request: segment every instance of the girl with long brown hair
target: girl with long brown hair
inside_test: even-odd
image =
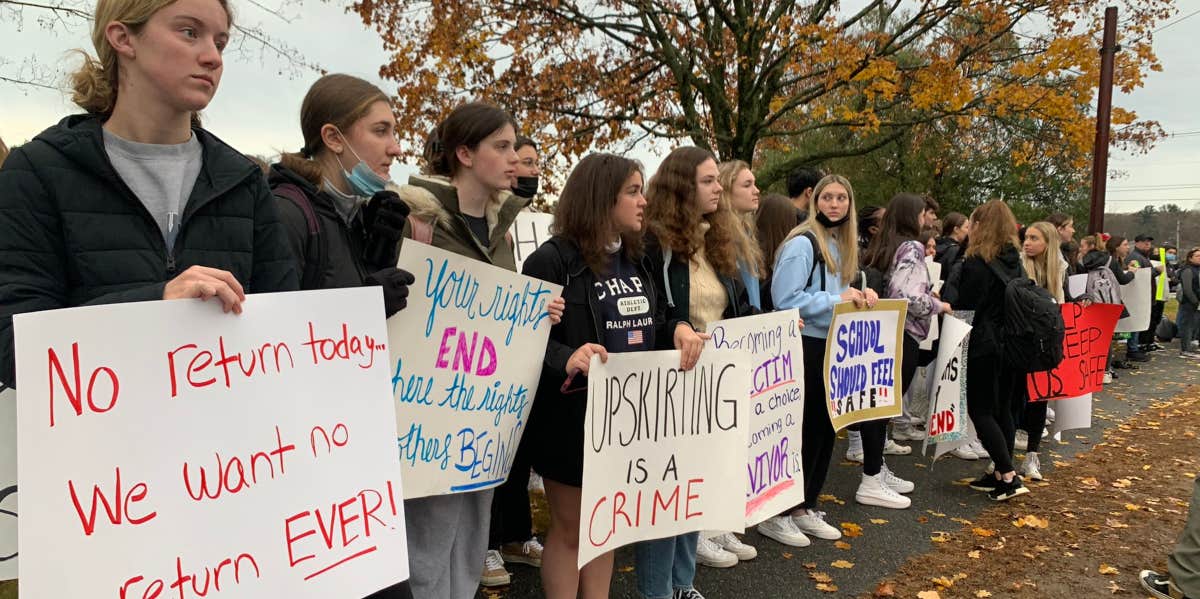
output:
[[[1025,396],[1016,392],[1024,379],[1005,364],[999,352],[1003,344],[1004,298],[1007,281],[1026,276],[1019,256],[1016,219],[1002,200],[992,200],[975,210],[971,218],[970,239],[962,269],[957,302],[960,309],[976,311],[969,341],[969,356],[967,366],[967,398],[968,412],[981,442],[994,464],[994,471],[986,472],[970,485],[972,489],[987,491],[991,499],[1003,501],[1028,492],[1016,474],[1013,462],[1015,431],[1013,419],[1013,402]]]
[[[763,311],[770,311],[774,309],[771,293],[771,282],[774,271],[775,260],[779,250],[795,226],[796,209],[790,198],[781,194],[767,194],[761,200],[755,216],[756,239],[763,257],[763,274],[760,285],[762,290],[760,296]]]
[[[683,352],[683,368],[693,368],[708,335],[703,332],[711,322],[755,313],[738,273],[738,257],[734,242],[742,225],[732,211],[719,209],[722,189],[716,159],[710,151],[696,147],[682,147],[670,152],[648,184],[646,252],[654,274],[653,284],[666,301],[667,318],[672,322],[691,323],[675,327],[675,346]],[[648,598],[703,599],[693,586],[699,533],[689,533],[674,537],[638,543],[635,549],[639,593]]]
[[[551,519],[540,571],[547,598],[608,598],[614,557],[610,551],[577,569],[580,522],[587,378],[591,356],[598,355],[603,362],[610,352],[628,352],[679,347],[696,336],[687,323],[666,319],[666,303],[654,281],[654,273],[641,245],[646,203],[640,166],[632,160],[611,154],[591,154],[579,162],[566,181],[556,208],[551,238],[524,261],[524,274],[563,285],[567,308],[559,324],[553,325],[527,435],[535,470],[543,476]]]

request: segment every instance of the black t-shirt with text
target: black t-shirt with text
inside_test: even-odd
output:
[[[600,308],[598,316],[604,336],[602,343],[609,352],[624,352],[649,350],[654,348],[654,325],[649,296],[649,285],[640,277],[634,264],[625,256],[624,252],[619,251],[610,255],[608,266],[604,274],[597,274],[594,289]]]

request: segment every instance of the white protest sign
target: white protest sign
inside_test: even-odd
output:
[[[18,566],[17,535],[17,446],[16,405],[15,390],[5,388],[0,394],[0,580],[16,579]]]
[[[550,229],[555,217],[551,214],[522,211],[517,216],[510,230],[513,240],[513,248],[516,261],[516,271],[521,272],[525,259],[544,243],[552,237]]]
[[[711,336],[705,351],[728,349],[750,355],[749,425],[747,464],[748,488],[745,499],[745,526],[755,525],[805,501],[801,453],[804,394],[803,347],[795,310],[785,310],[712,323],[708,328]]]
[[[908,301],[899,299],[878,300],[874,308],[857,309],[852,302],[836,304],[827,340],[824,373],[827,395],[826,402],[831,421],[835,431],[855,423],[899,416],[902,412],[902,401],[899,366],[902,362],[904,325]]]
[[[362,597],[407,578],[406,535],[388,379],[382,297],[375,288],[249,296],[241,315],[223,314],[220,303],[186,300],[120,304],[21,314],[14,318],[20,402],[18,406],[19,485],[24,499],[19,520],[21,598],[198,596],[219,591],[221,597]]]
[[[919,349],[929,351],[933,349],[934,342],[938,340],[941,334],[940,313],[932,315],[930,325],[929,332],[925,339],[920,341]],[[931,283],[931,291],[936,292],[940,291],[942,284],[941,275],[942,265],[931,258],[933,257],[926,257],[926,265],[929,271]]]
[[[416,242],[403,244],[398,265],[415,275],[407,306],[387,321],[399,453],[404,472],[406,498],[471,491],[498,486],[506,480],[535,397],[551,326],[546,306],[562,292],[560,287]]]
[[[1152,303],[1151,285],[1152,281],[1150,268],[1141,268],[1136,271],[1133,281],[1120,287],[1121,299],[1130,315],[1119,320],[1116,327],[1115,332],[1119,333],[1130,332],[1140,332],[1149,329]],[[1073,275],[1068,278],[1068,292],[1073,296],[1082,296],[1086,291],[1087,274]]]
[[[971,325],[947,313],[944,317],[943,334],[932,372],[930,409],[926,420],[928,436],[924,443],[924,450],[931,444],[942,444],[963,439],[966,435],[966,396],[964,383],[966,374],[965,352]]]
[[[679,370],[680,352],[666,351],[610,354],[606,364],[593,357],[588,378],[588,404],[585,418],[584,463],[578,559],[580,567],[606,552],[637,541],[667,537],[699,530],[744,531],[746,496],[744,481],[747,453],[750,358],[749,352],[704,349],[695,368],[687,372]]]
[[[1093,394],[1089,393],[1081,396],[1066,399],[1054,400],[1053,405],[1055,413],[1055,418],[1053,426],[1054,433],[1060,433],[1067,430],[1086,429],[1091,428]]]

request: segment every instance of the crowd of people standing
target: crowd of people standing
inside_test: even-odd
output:
[[[1042,479],[1037,447],[1050,414],[1046,402],[1028,402],[1019,374],[1000,360],[1007,282],[1027,277],[1057,302],[1120,302],[1119,288],[1140,267],[1178,282],[1180,352],[1194,359],[1200,321],[1200,247],[1186,251],[1180,264],[1152,266],[1151,237],[1086,236],[1076,245],[1073,221],[1061,213],[1021,228],[1005,202],[992,200],[971,213],[938,216],[939,204],[929,196],[901,192],[882,205],[867,205],[846,177],[804,166],[788,176],[788,196],[760,193],[750,164],[719,159],[703,147],[681,147],[671,152],[653,174],[626,157],[594,152],[573,167],[554,209],[553,237],[524,261],[523,273],[564,287],[550,309],[553,322],[534,408],[509,481],[497,489],[406,500],[411,579],[371,596],[467,599],[483,584],[508,584],[507,561],[538,567],[547,597],[607,597],[613,569],[612,553],[576,568],[583,465],[583,425],[589,364],[611,353],[677,349],[682,370],[696,365],[713,322],[771,311],[792,311],[801,322],[804,348],[803,462],[806,500],[757,526],[763,537],[794,548],[841,537],[819,506],[837,438],[826,411],[822,367],[834,306],[845,301],[870,309],[882,298],[907,301],[900,381],[907,398],[932,353],[918,349],[939,316],[957,310],[973,310],[967,402],[978,443],[955,451],[961,457],[991,461],[971,487],[1002,501],[1030,492],[1021,479]],[[197,116],[217,91],[232,18],[224,0],[100,0],[93,33],[96,52],[73,77],[74,100],[84,112],[64,119],[10,153],[0,172],[0,381],[15,386],[12,316],[23,312],[145,300],[212,299],[238,314],[249,293],[378,286],[389,317],[405,308],[413,275],[395,266],[404,240],[419,241],[491,266],[517,270],[509,228],[538,191],[537,148],[505,110],[478,101],[457,106],[427,137],[423,172],[401,185],[390,180],[390,166],[400,154],[389,97],[374,85],[349,75],[327,74],[311,86],[300,109],[300,149],[283,154],[266,172],[201,126]],[[727,567],[756,556],[756,549],[731,532],[685,534],[636,544],[637,591],[648,599],[700,599],[694,580],[697,565]],[[909,509],[916,484],[890,470],[885,457],[912,453],[902,442],[924,439],[923,417],[911,408],[900,419],[863,422],[851,429],[847,458],[862,464],[856,502],[891,509]],[[1158,348],[1154,323],[1149,331],[1129,338],[1113,369],[1132,367]],[[528,488],[544,485],[552,523],[543,543],[531,531]],[[1088,274],[1087,292],[1072,296],[1065,281],[1069,274]],[[1018,428],[1025,430],[1026,458],[1017,465]],[[929,262],[941,264],[940,277],[930,276]]]

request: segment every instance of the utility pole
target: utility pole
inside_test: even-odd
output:
[[[1115,53],[1121,49],[1116,43],[1117,7],[1106,7],[1102,48],[1100,50],[1102,64],[1098,96],[1097,127],[1092,174],[1092,182],[1089,227],[1090,234],[1103,232],[1108,156],[1110,141],[1111,104]]]

